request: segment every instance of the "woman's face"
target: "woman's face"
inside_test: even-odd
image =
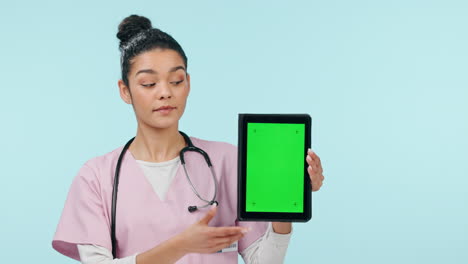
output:
[[[159,49],[159,48],[139,54],[133,58],[128,77],[131,94],[122,80],[118,82],[121,97],[127,104],[132,104],[139,124],[157,128],[166,128],[178,125],[178,121],[185,110],[186,102],[190,89],[190,75],[187,74],[182,57],[176,51],[169,49]],[[156,109],[167,106],[172,107],[172,110],[161,111]]]

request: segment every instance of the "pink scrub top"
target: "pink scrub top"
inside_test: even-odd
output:
[[[117,255],[113,258],[122,258],[147,251],[184,230],[204,216],[209,207],[191,213],[186,209],[191,205],[204,205],[205,203],[196,196],[186,178],[182,165],[179,163],[176,174],[169,187],[165,200],[160,200],[130,151],[127,150],[122,162],[119,183],[116,216]],[[110,229],[113,180],[118,159],[124,145],[112,151],[89,160],[80,168],[71,185],[52,243],[53,248],[64,255],[79,261],[80,259],[76,244],[95,244],[106,248],[112,252]],[[177,263],[237,263],[239,253],[265,233],[268,222],[237,222],[237,147],[229,143],[205,140],[194,137],[190,137],[194,145],[207,152],[211,160],[218,182],[217,200],[219,204],[215,217],[210,221],[209,226],[241,226],[253,228],[238,243],[238,251],[208,254],[190,253],[181,258]],[[202,155],[190,151],[185,153],[186,168],[192,182],[199,194],[206,200],[211,200],[214,190],[214,185],[211,174]]]

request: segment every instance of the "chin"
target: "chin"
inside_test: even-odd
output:
[[[178,125],[178,123],[179,119],[175,120],[176,119],[173,119],[169,120],[165,120],[157,122],[158,121],[154,121],[150,123],[152,127],[154,127],[160,129],[167,129],[172,127]]]

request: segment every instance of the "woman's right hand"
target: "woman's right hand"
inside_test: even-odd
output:
[[[181,249],[185,251],[185,253],[214,253],[228,246],[234,242],[242,238],[249,229],[237,226],[227,227],[211,227],[207,225],[215,215],[217,210],[217,207],[214,203],[205,216],[200,220],[192,225],[177,236],[178,243]]]

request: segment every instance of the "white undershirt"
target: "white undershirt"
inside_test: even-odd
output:
[[[274,264],[278,264],[283,263],[286,252],[292,232],[288,234],[279,234],[274,232],[272,228],[271,222],[269,222],[267,230],[265,234],[255,241],[240,254],[246,264],[259,264],[263,263]],[[177,168],[180,162],[179,155],[171,160],[157,163],[139,160],[136,160],[142,169],[144,173],[154,190],[161,200],[165,200],[168,189],[176,173]],[[78,250],[82,264],[136,264],[136,257],[139,253],[119,259],[114,259],[110,251],[103,247],[92,244],[78,244]]]
[[[152,185],[154,190],[157,194],[160,200],[164,201],[171,182],[175,176],[178,165],[180,162],[180,157],[178,156],[172,160],[161,162],[151,162],[139,160],[136,160],[142,169],[146,177]]]

